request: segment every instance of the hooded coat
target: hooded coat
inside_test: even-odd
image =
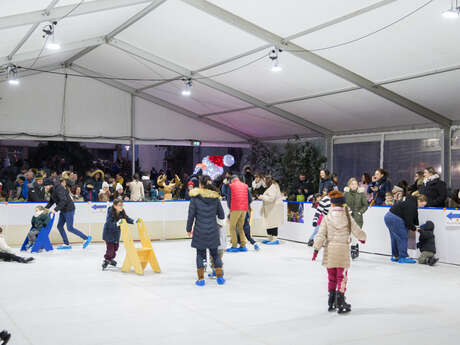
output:
[[[349,223],[345,208],[339,207],[332,207],[327,216],[322,219],[319,231],[314,240],[314,249],[319,251],[324,245],[325,249],[323,256],[323,265],[329,268],[350,268],[350,235],[353,234],[359,241],[366,241],[366,235],[356,223],[352,217],[350,217],[350,225]]]
[[[351,210],[353,218],[361,229],[363,226],[363,215],[368,208],[368,204],[366,196],[363,188],[359,188],[354,191],[347,187],[346,186],[345,191],[344,195],[345,197],[347,206]]]
[[[417,248],[419,248],[421,252],[427,251],[431,252],[436,253],[435,236],[433,230],[434,232],[434,225],[431,221],[427,221],[426,223],[420,226],[419,237],[419,241],[417,244]]]
[[[280,225],[284,223],[284,212],[283,199],[278,183],[272,183],[270,187],[265,191],[261,198],[263,205],[261,209],[261,216],[263,217],[266,230],[279,227]]]
[[[220,236],[217,222],[217,218],[224,219],[225,217],[224,211],[220,199],[220,195],[215,191],[202,188],[194,188],[189,194],[191,198],[189,206],[187,225],[186,229],[189,233],[193,230],[193,236],[191,246],[198,249],[211,249],[218,248],[220,244]]]

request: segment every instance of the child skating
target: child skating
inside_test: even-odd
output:
[[[307,243],[308,246],[311,247],[313,246],[315,237],[318,232],[323,216],[323,214],[319,214],[317,218],[316,217],[316,211],[315,214],[314,218],[316,221],[316,226],[313,226],[314,229]],[[322,198],[322,195],[318,193],[314,195],[312,202],[312,208],[316,209],[317,210],[319,206],[319,204]]]
[[[103,234],[103,239],[106,243],[106,251],[102,265],[102,269],[104,270],[110,265],[116,267],[118,263],[113,259],[115,259],[117,250],[118,250],[119,246],[121,231],[120,226],[123,219],[125,219],[128,224],[134,224],[134,222],[126,213],[124,209],[122,200],[116,199],[111,207],[108,207],[106,221],[104,225]]]
[[[206,183],[202,176],[200,179],[200,187],[193,189],[190,193],[191,198],[189,207],[187,225],[186,229],[190,237],[193,229],[193,236],[191,246],[196,249],[196,256],[197,274],[198,278],[195,284],[198,286],[205,286],[204,273],[204,267],[203,262],[207,256],[208,249],[214,263],[217,279],[217,283],[221,285],[225,284],[225,280],[223,276],[222,263],[221,259],[218,253],[218,248],[221,244],[216,216],[220,219],[224,219],[225,215],[220,200],[220,196],[213,185]]]
[[[227,244],[227,237],[225,227],[226,223],[225,219],[219,219],[217,216],[218,231],[219,229],[220,244],[218,248],[218,254],[222,262],[222,275],[224,275],[223,266],[223,257]],[[208,277],[213,278],[217,277],[216,276],[216,270],[214,265],[214,261],[211,255],[211,266],[212,272],[208,274]]]
[[[32,227],[27,236],[28,236],[29,243],[26,249],[32,248],[36,241],[37,237],[40,232],[42,228],[47,226],[50,220],[50,217],[47,209],[40,205],[36,207],[35,206],[34,215],[31,220]]]
[[[327,267],[328,275],[328,288],[329,294],[328,303],[329,311],[337,310],[338,313],[345,313],[351,311],[351,305],[346,303],[345,296],[347,281],[348,268],[350,267],[350,257],[349,250],[351,234],[364,244],[366,239],[366,235],[359,227],[351,216],[348,207],[344,206],[345,202],[345,197],[340,191],[333,191],[328,194],[331,200],[331,208],[327,216],[323,218],[319,231],[314,240],[314,252],[312,260],[315,261],[319,250],[325,245],[325,250],[323,256],[323,265]]]

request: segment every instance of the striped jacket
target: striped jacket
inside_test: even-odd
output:
[[[322,215],[325,217],[328,213],[331,206],[331,200],[328,196],[324,196],[320,201],[313,218],[313,227],[316,227],[318,224],[320,216]]]

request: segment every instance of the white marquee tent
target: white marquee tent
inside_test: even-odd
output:
[[[333,143],[361,140],[357,135],[371,134],[373,141],[391,137],[393,131],[407,131],[405,137],[425,137],[428,129],[433,129],[430,135],[440,139],[443,171],[450,171],[451,137],[460,118],[459,78],[460,74],[460,20],[443,18],[442,13],[452,5],[450,0],[385,0],[323,1],[266,0],[262,1],[228,0],[24,0],[0,2],[0,66],[16,65],[20,84],[13,87],[6,82],[6,70],[0,77],[0,138],[46,138],[50,140],[71,139],[106,142],[128,142],[135,139],[137,143],[184,142],[195,139],[208,143],[238,145],[254,138],[266,140],[284,139],[296,136],[325,138],[328,155],[332,155]],[[56,20],[55,39],[61,46],[61,50],[50,50],[45,47],[42,28]],[[268,56],[272,49],[279,50],[278,61],[283,70],[277,73],[270,71],[272,63]],[[188,98],[180,93],[189,79],[192,83],[191,94]]]

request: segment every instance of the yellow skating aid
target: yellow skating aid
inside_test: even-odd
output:
[[[121,230],[121,235],[126,251],[126,256],[121,271],[126,272],[130,272],[132,267],[137,274],[143,275],[148,262],[155,272],[160,273],[161,271],[149,237],[143,220],[139,219],[137,222],[137,226],[142,247],[140,248],[136,248],[133,241],[132,235],[125,220],[122,221]]]

